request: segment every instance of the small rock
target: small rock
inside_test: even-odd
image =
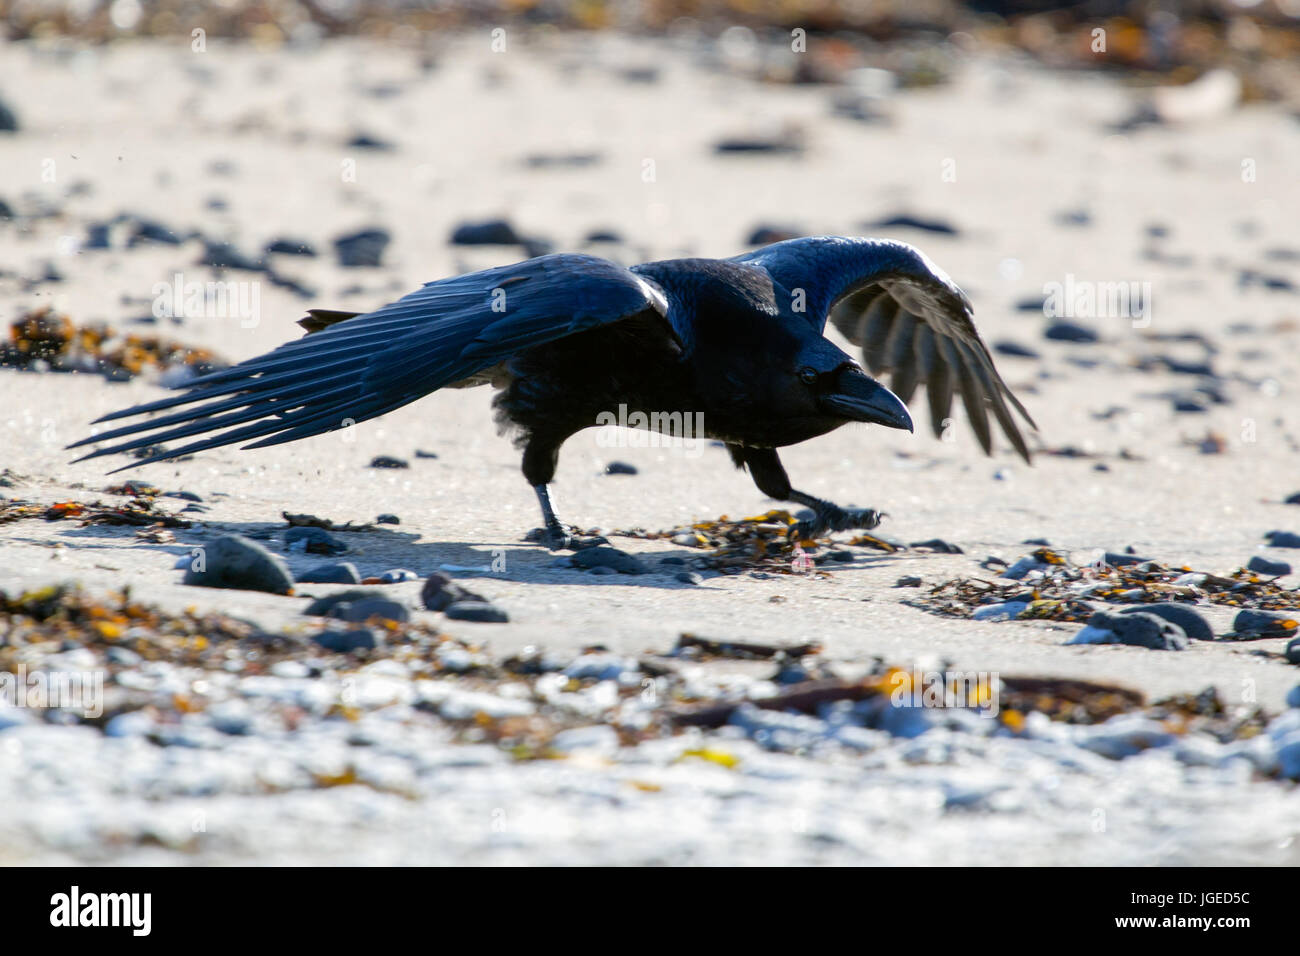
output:
[[[510,223],[502,218],[477,222],[463,222],[454,229],[450,238],[450,243],[456,245],[520,245],[524,240]]]
[[[185,584],[207,587],[255,590],[278,594],[288,594],[293,590],[294,579],[284,560],[252,540],[237,535],[220,536],[202,549],[202,570],[196,570],[195,565],[200,563],[198,555],[191,560],[183,580]]]
[[[1287,497],[1284,501],[1285,504],[1296,505],[1300,505],[1300,491],[1296,492]]]
[[[589,569],[604,567],[623,574],[645,574],[648,570],[640,560],[632,555],[612,547],[600,546],[577,551],[573,556],[572,562],[575,567]]]
[[[965,553],[958,545],[949,543],[941,539],[936,538],[913,543],[908,546],[914,549],[927,550],[939,553],[958,554]]]
[[[279,237],[272,240],[264,247],[264,253],[269,254],[292,255],[310,257],[315,257],[317,253],[314,247],[308,241],[300,239]]]
[[[594,576],[611,575],[619,573],[614,568],[606,565],[598,565],[587,569],[587,573]]]
[[[1044,337],[1049,340],[1076,343],[1094,343],[1099,341],[1099,335],[1095,330],[1074,322],[1059,320],[1050,324],[1044,333]]]
[[[407,569],[391,569],[379,575],[380,583],[385,584],[401,583],[411,581],[419,580],[419,575],[414,572]]]
[[[375,228],[361,231],[339,237],[334,240],[334,247],[340,265],[344,267],[377,267],[381,265],[383,254],[391,238],[387,230]]]
[[[370,468],[391,469],[405,469],[410,467],[406,460],[390,456],[383,455],[373,458],[369,464]]]
[[[376,522],[380,524],[400,525],[400,519],[397,515],[388,513],[377,515]]]
[[[1300,534],[1284,531],[1276,530],[1270,532],[1264,536],[1271,547],[1284,548],[1300,548]]]
[[[163,497],[168,497],[175,498],[191,502],[202,502],[203,500],[200,496],[192,492],[182,490],[180,491],[172,491],[163,493]]]
[[[1259,555],[1254,555],[1246,565],[1249,570],[1262,574],[1275,577],[1281,577],[1292,573],[1292,567],[1288,562],[1271,560]]]
[[[297,579],[301,583],[360,584],[361,579],[355,565],[349,562],[319,565],[309,570]]]
[[[923,580],[920,576],[910,575],[908,576],[903,576],[897,579],[894,587],[899,588],[912,588],[922,586]]]
[[[351,602],[340,602],[331,609],[329,616],[357,623],[364,622],[374,617],[401,623],[407,622],[410,617],[409,610],[403,605],[395,601],[381,597],[369,597]]]
[[[378,645],[375,635],[371,630],[364,628],[345,630],[327,630],[312,637],[315,643],[327,650],[339,653],[348,653],[358,650],[374,650]]]
[[[1180,627],[1187,637],[1196,640],[1214,640],[1213,632],[1208,622],[1199,612],[1185,604],[1169,603],[1160,603],[1156,604],[1140,604],[1124,608],[1119,613],[1124,614],[1145,613],[1155,615]]]
[[[306,526],[290,527],[285,533],[284,538],[286,550],[317,554],[334,555],[348,551],[348,545],[322,528]]]
[[[1041,357],[1039,352],[1010,340],[1001,340],[994,344],[994,351],[999,354],[1014,357],[1033,359],[1037,359]]]
[[[704,579],[699,573],[682,571],[674,575],[674,579],[679,582],[692,585],[697,585],[702,584]]]
[[[1288,636],[1294,633],[1300,620],[1300,613],[1277,612],[1253,610],[1240,610],[1234,619],[1233,626],[1234,634],[1239,636],[1272,637]]]
[[[1155,614],[1141,613],[1117,614],[1105,611],[1099,611],[1090,617],[1085,628],[1068,643],[1118,643],[1160,650],[1184,650],[1188,644],[1187,637],[1181,627]]]
[[[670,565],[683,566],[687,563],[685,559],[675,556],[666,556],[668,557],[661,558],[659,563],[665,565]]]
[[[1300,636],[1289,642],[1285,650],[1285,660],[1291,664],[1300,664]]]
[[[606,465],[604,472],[607,475],[635,475],[639,472],[635,466],[621,461],[614,461]]]
[[[434,611],[442,611],[452,604],[463,602],[487,602],[486,598],[463,588],[444,572],[436,572],[429,575],[421,592],[421,601],[427,609]]]
[[[506,612],[492,604],[482,601],[458,601],[446,607],[444,613],[450,619],[474,622],[499,623],[506,623],[509,619]]]
[[[329,616],[335,607],[343,603],[357,602],[369,599],[375,596],[375,591],[360,589],[354,589],[314,599],[302,612],[306,616]]]

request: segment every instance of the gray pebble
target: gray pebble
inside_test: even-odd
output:
[[[604,471],[605,475],[634,475],[638,474],[638,469],[631,464],[619,461],[614,461],[607,464]]]
[[[1145,647],[1160,650],[1184,650],[1188,645],[1187,635],[1178,625],[1155,614],[1141,612],[1116,614],[1108,611],[1099,611],[1088,619],[1087,626],[1109,631],[1115,635],[1114,643]]]
[[[408,609],[398,602],[382,597],[368,597],[364,599],[352,602],[341,602],[332,608],[329,616],[343,619],[352,622],[361,623],[372,617],[403,623],[409,620],[410,614]]]
[[[359,649],[372,650],[378,646],[374,633],[370,630],[365,628],[340,631],[326,631],[314,636],[313,640],[324,649],[340,653],[348,653]]]
[[[377,515],[376,522],[381,524],[400,525],[400,519],[397,515],[388,513]]]
[[[599,576],[604,575],[611,575],[619,573],[614,568],[606,565],[597,565],[586,570],[588,574]]]
[[[1234,619],[1233,628],[1235,635],[1264,637],[1273,636],[1286,636],[1294,632],[1294,628],[1285,626],[1289,622],[1293,622],[1300,618],[1300,613],[1278,612],[1254,610],[1241,610]]]
[[[1156,604],[1140,604],[1122,609],[1119,613],[1124,614],[1146,613],[1154,615],[1179,626],[1188,638],[1199,640],[1214,640],[1213,632],[1208,622],[1198,611],[1184,604],[1170,603],[1160,603]]]
[[[674,580],[687,584],[696,585],[703,584],[703,577],[697,573],[682,571],[674,575]]]
[[[293,589],[294,579],[284,560],[253,541],[238,535],[220,536],[202,549],[202,553],[192,558],[183,580],[185,584],[207,587],[254,590],[277,594],[287,594]],[[196,570],[195,565],[201,561],[202,570]]]
[[[303,615],[316,616],[329,616],[336,606],[342,603],[350,603],[368,600],[375,597],[375,591],[366,589],[353,589],[314,599],[303,611]]]
[[[623,574],[645,574],[648,570],[640,560],[632,555],[612,547],[600,546],[579,551],[573,555],[572,562],[575,567],[591,569],[604,567]]]
[[[1292,573],[1292,567],[1288,562],[1272,560],[1259,555],[1254,555],[1247,564],[1248,569],[1267,576],[1281,577]]]
[[[449,576],[441,571],[429,575],[421,592],[421,600],[426,608],[433,611],[443,611],[453,604],[463,602],[487,602],[485,598],[460,586]]]
[[[298,582],[303,583],[360,584],[361,578],[354,564],[347,562],[342,563],[319,565],[309,570],[299,577]]]
[[[315,527],[291,527],[285,533],[284,538],[286,550],[329,555],[339,554],[348,551],[348,545],[323,529]]]
[[[1300,665],[1300,636],[1289,642],[1285,650],[1285,658],[1288,663]]]
[[[1300,534],[1285,531],[1275,530],[1265,535],[1265,539],[1269,541],[1269,546],[1280,548],[1300,548]]]
[[[451,619],[475,622],[498,623],[506,623],[509,619],[506,612],[492,604],[480,601],[461,601],[449,605],[445,611],[446,616]]]

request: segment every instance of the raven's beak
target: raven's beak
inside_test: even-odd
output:
[[[836,390],[820,398],[821,405],[833,414],[851,421],[880,424],[889,427],[913,431],[913,422],[903,402],[887,388],[857,369],[847,368],[839,375]]]

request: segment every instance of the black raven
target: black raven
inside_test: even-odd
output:
[[[990,412],[1021,457],[1030,454],[1012,410],[1035,424],[1001,379],[972,322],[972,306],[963,292],[919,250],[899,241],[811,236],[781,242],[729,259],[677,259],[624,267],[593,256],[559,254],[434,282],[376,311],[364,314],[314,310],[301,323],[309,333],[264,355],[192,380],[178,394],[102,417],[100,423],[187,405],[191,407],[99,433],[70,447],[128,439],[99,447],[87,459],[212,432],[218,433],[146,458],[125,468],[251,439],[251,449],[313,436],[373,418],[442,388],[493,384],[498,423],[515,431],[525,477],[540,498],[544,541],[554,547],[581,547],[558,522],[547,494],[562,443],[620,406],[642,414],[627,419],[662,429],[668,413],[683,412],[702,422],[705,437],[721,440],[766,496],[807,505],[815,517],[795,527],[800,536],[879,524],[875,510],[847,510],[792,488],[776,450],[829,432],[851,421],[913,430],[905,403],[923,383],[936,435],[948,427],[953,394],[960,394],[971,426],[985,451],[991,451]],[[860,348],[870,373],[890,372],[892,392],[823,335],[827,319]]]

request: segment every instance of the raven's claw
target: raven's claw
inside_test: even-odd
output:
[[[560,527],[554,528],[534,528],[525,537],[526,541],[542,544],[552,551],[565,550],[577,551],[601,545],[608,544],[608,540],[603,536],[582,537],[575,534],[570,534]]]
[[[874,509],[846,509],[832,505],[816,510],[812,519],[800,521],[791,528],[791,536],[797,540],[810,540],[828,532],[852,530],[871,530],[879,526],[886,513],[879,512]]]

